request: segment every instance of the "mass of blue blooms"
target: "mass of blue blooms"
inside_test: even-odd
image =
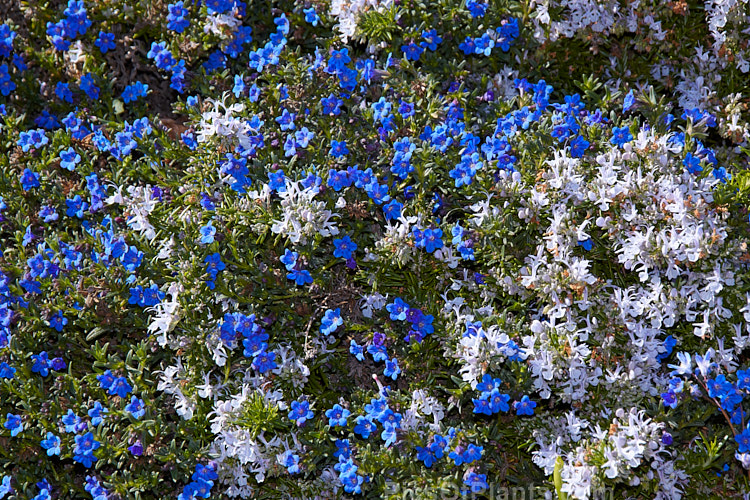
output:
[[[313,1],[195,0],[70,0],[0,5],[0,499],[251,498],[511,498],[589,499],[604,498],[748,498],[750,494],[750,420],[743,407],[750,392],[750,83],[750,3],[718,0],[676,2],[327,0]]]

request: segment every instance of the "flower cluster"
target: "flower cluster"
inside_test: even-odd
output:
[[[399,488],[453,489],[468,498],[520,480],[538,497],[593,499],[606,487],[622,498],[702,498],[712,491],[736,498],[750,493],[750,422],[748,415],[750,330],[750,202],[747,35],[750,17],[746,1],[622,2],[603,0],[494,2],[437,0],[421,7],[389,0],[278,1],[266,10],[242,0],[156,2],[71,0],[20,6],[0,28],[0,377],[3,450],[0,496],[121,498],[125,496],[195,498],[382,498]]]

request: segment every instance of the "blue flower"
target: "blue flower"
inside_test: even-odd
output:
[[[696,175],[700,173],[703,169],[700,163],[700,158],[694,156],[688,152],[683,160],[683,164],[686,168],[689,173]]]
[[[247,357],[255,357],[267,349],[268,345],[265,341],[269,338],[268,334],[262,333],[248,335],[244,333],[242,334],[247,337],[242,341],[244,348],[243,354]]]
[[[274,19],[274,23],[277,27],[277,31],[285,35],[289,34],[290,24],[285,14],[282,13],[280,16]]]
[[[209,14],[221,14],[225,13],[231,9],[234,4],[233,0],[206,0],[204,3],[208,9]]]
[[[93,498],[93,500],[107,500],[108,492],[105,488],[103,488],[95,477],[91,476],[86,476],[86,482],[85,491],[89,492]]]
[[[325,412],[325,416],[329,418],[329,423],[327,424],[331,427],[341,426],[344,427],[347,425],[347,419],[350,414],[349,410],[344,408],[339,404],[335,404],[333,407]]]
[[[435,463],[436,459],[435,454],[428,448],[424,448],[416,445],[415,449],[417,452],[417,459],[423,462],[427,468],[431,468],[431,465]]]
[[[295,146],[299,148],[303,149],[307,148],[310,142],[314,137],[315,134],[306,127],[302,127],[299,131],[295,132],[294,136],[295,140]]]
[[[204,498],[208,498],[210,495],[210,491],[213,485],[213,481],[207,481],[203,479],[198,479],[185,486],[185,487],[180,495],[178,495],[178,500],[193,500],[197,497]]]
[[[489,415],[492,415],[493,413],[489,398],[491,393],[486,392],[482,392],[478,399],[473,399],[474,408],[473,413]]]
[[[406,320],[406,313],[409,308],[408,304],[401,299],[402,298],[397,297],[392,304],[386,304],[386,309],[390,314],[390,319],[394,321],[401,320],[401,321]]]
[[[140,97],[146,96],[148,91],[148,85],[144,84],[139,81],[132,84],[127,86],[123,91],[121,96],[124,103],[132,102],[136,100]]]
[[[667,358],[672,354],[673,350],[676,345],[677,341],[672,335],[668,335],[665,339],[663,344],[665,351],[656,356],[657,361],[662,361]]]
[[[96,376],[97,379],[100,383],[100,387],[105,390],[109,390],[114,382],[115,378],[110,370],[106,370],[103,374]]]
[[[510,396],[507,394],[503,394],[499,392],[498,388],[492,390],[489,394],[490,408],[493,414],[499,411],[507,412],[509,409],[508,401],[510,400]]]
[[[393,427],[398,428],[403,417],[400,413],[395,412],[389,408],[386,408],[377,418],[378,421],[386,427]]]
[[[48,355],[46,351],[42,351],[37,355],[32,355],[31,358],[33,362],[32,368],[32,372],[39,373],[42,377],[46,377],[49,373],[49,360]]]
[[[384,446],[389,446],[395,442],[397,438],[397,427],[389,425],[385,426],[384,424],[384,428],[381,433],[381,437],[384,441]]]
[[[347,259],[351,258],[353,253],[358,247],[356,243],[346,234],[343,238],[339,239],[334,239],[334,243],[335,249],[333,253],[334,257],[342,258]]]
[[[399,369],[397,358],[390,359],[392,360],[387,360],[384,372],[384,376],[390,377],[394,380],[396,380],[401,371],[400,367]]]
[[[343,324],[343,320],[340,316],[340,308],[336,308],[335,310],[328,309],[325,313],[324,317],[321,322],[320,331],[323,334],[327,335],[331,335],[339,326]]]
[[[403,45],[401,48],[404,54],[404,59],[412,61],[418,61],[421,55],[424,51],[424,49],[418,45],[411,41],[408,45]]]
[[[63,315],[62,311],[58,311],[49,318],[49,324],[50,328],[53,328],[59,332],[63,331],[63,329],[68,323],[68,319]]]
[[[365,411],[368,418],[375,419],[379,420],[381,416],[387,409],[387,401],[382,397],[378,399],[372,399],[370,404],[365,405]]]
[[[584,155],[585,150],[589,148],[590,142],[586,140],[580,136],[576,136],[576,138],[571,141],[570,148],[571,156],[574,158],[580,158]]]
[[[283,145],[284,153],[285,153],[285,157],[289,157],[293,156],[297,154],[297,149],[296,151],[297,144],[292,134],[288,134]]]
[[[314,7],[309,7],[311,8],[303,9],[303,13],[305,14],[305,21],[309,23],[313,26],[316,27],[320,19],[316,12]]]
[[[82,422],[81,418],[76,415],[71,409],[68,409],[66,415],[61,419],[62,423],[65,427],[65,433],[73,433],[77,432],[78,427]]]
[[[116,377],[112,382],[108,390],[110,395],[117,395],[121,398],[125,398],[132,390],[132,386],[128,383],[126,377]]]
[[[475,444],[469,444],[466,450],[462,453],[462,457],[463,463],[469,464],[480,459],[483,451],[483,447],[474,445]]]
[[[478,37],[473,40],[474,48],[474,54],[479,55],[490,56],[493,48],[495,47],[495,41],[490,37],[489,33],[485,33],[480,37]]]
[[[243,77],[242,75],[234,75],[234,86],[232,92],[234,93],[235,97],[239,98],[246,90],[246,88]]]
[[[341,474],[339,478],[344,486],[344,490],[348,493],[361,494],[361,486],[364,481],[364,477],[353,472],[342,475]]]
[[[136,440],[136,442],[132,445],[128,447],[128,449],[134,457],[135,456],[141,456],[143,453],[143,448],[142,444],[140,440]]]
[[[322,114],[327,115],[331,115],[335,116],[340,114],[343,101],[332,94],[331,94],[326,98],[322,98],[320,102],[322,109]]]
[[[61,452],[60,446],[61,442],[60,438],[51,432],[47,432],[46,439],[43,439],[40,444],[46,450],[48,456],[58,455],[59,456]]]
[[[35,496],[30,500],[51,500],[51,498],[49,488],[41,487],[40,488],[40,492]],[[38,487],[40,484],[47,484],[45,479],[43,482],[36,483]]]
[[[53,370],[58,371],[64,370],[67,366],[64,360],[60,357],[55,357],[57,358],[52,359],[51,364]]]
[[[6,96],[10,95],[11,92],[16,89],[16,84],[12,81],[9,73],[7,64],[2,64],[0,67],[0,94]]]
[[[24,191],[27,191],[35,187],[40,187],[39,175],[28,168],[25,168],[21,176],[20,180]]]
[[[58,82],[55,88],[55,93],[58,98],[64,101],[73,104],[73,95],[69,88],[68,83]]]
[[[284,264],[287,270],[290,271],[295,267],[299,254],[296,252],[290,251],[289,249],[285,249],[285,253],[281,258],[280,256],[280,261]]]
[[[15,415],[11,413],[7,413],[7,418],[4,424],[5,428],[11,431],[11,437],[14,437],[18,434],[23,431],[24,427],[22,423],[20,415]]]
[[[739,446],[738,449],[739,453],[746,453],[750,452],[750,429],[746,428],[739,434],[734,437]]]
[[[712,173],[715,178],[723,183],[726,183],[728,179],[731,179],[731,175],[726,172],[726,168],[724,167],[713,168]]]
[[[676,408],[679,402],[676,393],[671,390],[661,394],[662,399],[664,406],[672,408]]]
[[[736,374],[737,378],[737,388],[741,390],[746,390],[750,389],[750,369],[745,370],[737,370]]]
[[[178,33],[182,33],[190,24],[189,17],[188,19],[189,14],[188,10],[184,7],[184,2],[181,0],[173,4],[168,4],[168,9],[169,13],[167,17],[168,23],[167,28]]]
[[[403,208],[403,204],[399,202],[393,199],[383,206],[384,215],[387,220],[393,220],[398,219],[401,215],[401,211]]]
[[[130,295],[128,302],[131,305],[138,305],[142,307],[145,306],[143,294],[144,290],[141,284],[136,286],[129,289]]]
[[[489,392],[493,389],[499,388],[503,381],[498,378],[493,378],[489,373],[485,373],[483,377],[482,376],[482,381],[477,384],[477,390],[484,392]],[[464,337],[470,336],[465,334],[464,334]],[[481,323],[478,324],[481,326]]]
[[[294,121],[296,116],[295,114],[291,113],[286,109],[283,109],[282,114],[274,119],[279,124],[282,131],[293,130],[295,129],[295,125]]]
[[[219,253],[215,252],[204,259],[204,263],[206,264],[206,271],[209,275],[210,279],[208,282],[209,288],[213,289],[215,285],[214,282],[219,272],[224,270],[226,266],[223,262]]]
[[[291,280],[295,281],[296,285],[301,286],[313,283],[313,279],[309,271],[305,270],[301,270],[293,269],[287,274],[287,278]]]
[[[578,243],[576,244],[582,247],[587,251],[591,251],[593,247],[593,241],[590,237],[586,240],[576,242]]]
[[[204,244],[210,244],[214,242],[214,237],[216,233],[216,228],[212,224],[213,221],[209,221],[205,226],[201,227],[200,232],[201,235],[200,242]]]
[[[207,466],[200,464],[196,464],[196,469],[191,478],[195,481],[202,480],[208,482],[214,481],[218,480],[218,475],[215,469],[215,465],[210,464]]]
[[[529,416],[534,414],[534,409],[537,405],[537,403],[530,400],[528,396],[524,395],[520,401],[516,401],[513,406],[516,411],[518,415],[529,415]]]
[[[405,119],[409,118],[415,115],[415,107],[414,103],[407,102],[400,99],[399,109],[398,107],[398,113],[401,114],[402,118]]]
[[[355,434],[359,434],[363,439],[368,439],[371,433],[375,432],[377,428],[376,424],[373,422],[372,418],[364,416],[358,416],[356,420],[356,424],[353,430]]]
[[[74,451],[74,461],[82,464],[87,468],[92,466],[97,459],[93,452],[100,447],[100,443],[94,439],[92,432],[88,432],[85,434],[76,436],[75,441],[76,445]]]
[[[16,369],[12,367],[6,362],[2,362],[0,365],[0,378],[10,379],[14,378],[15,373]]]
[[[40,209],[39,213],[39,217],[42,218],[45,223],[48,223],[56,221],[59,219],[59,215],[57,213],[54,208],[48,205],[43,205]]]
[[[633,105],[635,101],[633,90],[631,89],[626,96],[623,103],[623,112],[625,112],[629,110]]]
[[[84,91],[89,99],[96,100],[99,98],[100,88],[95,85],[93,76],[90,72],[86,74],[81,76],[79,86],[82,91]]]
[[[161,302],[165,297],[165,293],[160,291],[157,284],[152,284],[151,286],[143,290],[143,295],[142,306],[147,307],[155,306]]]
[[[173,55],[166,47],[166,42],[162,41],[163,42],[152,42],[150,49],[146,56],[150,59],[154,59],[157,68],[164,70],[168,70],[173,67],[177,63]]]
[[[276,171],[269,174],[269,188],[279,193],[286,192],[286,178],[285,174],[283,170],[280,169]]]
[[[294,421],[298,426],[302,426],[306,421],[312,419],[314,415],[310,409],[308,401],[293,401],[291,405],[291,410],[288,414],[289,419]]]
[[[611,144],[621,147],[625,144],[631,141],[633,138],[628,127],[613,127],[613,136],[610,140]]]
[[[72,198],[66,200],[66,216],[71,217],[83,218],[85,213],[89,207],[88,203],[84,201],[80,195],[76,195]]]
[[[473,18],[474,17],[483,17],[488,7],[488,4],[483,2],[478,2],[475,0],[467,0],[466,6],[469,10]]]
[[[425,249],[429,253],[431,253],[438,249],[443,247],[443,242],[441,238],[443,234],[442,229],[436,228],[438,229],[428,229],[423,232],[423,238],[421,241]]]
[[[145,404],[143,400],[132,394],[130,403],[124,408],[136,419],[140,419],[145,413]]]
[[[60,124],[55,115],[51,114],[46,110],[43,110],[40,116],[35,118],[34,122],[37,126],[41,127],[46,130],[53,130],[60,127]],[[0,80],[2,80],[2,76],[0,74]]]
[[[61,161],[60,166],[70,171],[74,171],[76,166],[81,161],[81,157],[71,146],[67,150],[61,151],[60,156]]]
[[[114,33],[108,33],[100,31],[97,38],[94,43],[95,46],[98,47],[103,54],[109,50],[113,50],[116,46],[114,42],[115,37]]]
[[[299,461],[300,456],[293,454],[291,450],[288,450],[280,456],[279,461],[287,470],[291,474],[295,474],[300,472]]]
[[[430,334],[434,332],[434,325],[433,327],[434,315],[426,315],[422,314],[417,321],[413,323],[413,327],[417,329],[421,333],[425,335]]]
[[[329,153],[332,157],[336,158],[341,157],[347,155],[349,151],[346,144],[346,141],[342,141],[332,140],[331,143],[331,147]]]
[[[339,50],[333,50],[330,57],[326,68],[326,72],[333,74],[339,73],[344,70],[347,64],[351,62],[351,58],[348,54],[348,48],[343,48]]]
[[[337,439],[335,442],[336,449],[333,453],[333,456],[337,458],[341,463],[341,460],[348,460],[351,456],[351,448],[349,439]]]
[[[442,38],[437,35],[437,31],[434,29],[422,32],[422,37],[424,41],[420,42],[420,46],[429,50],[434,51],[437,49],[437,45],[442,42]]]
[[[458,164],[457,163],[456,167],[449,172],[450,177],[455,180],[454,186],[458,188],[464,185],[469,186],[472,182],[473,177],[475,174],[475,170],[468,164],[462,162]]]
[[[0,485],[0,499],[4,498],[6,494],[8,494],[12,489],[10,484],[11,478],[11,476],[7,475],[3,477],[2,482]]]
[[[103,407],[99,401],[94,402],[94,407],[88,410],[88,414],[91,419],[92,425],[97,426],[101,424],[105,416],[109,410]]]
[[[329,172],[329,178],[327,183],[334,191],[338,192],[347,187],[351,186],[352,182],[347,173],[347,171],[338,171],[331,169]]]
[[[487,489],[487,478],[486,474],[479,474],[472,472],[470,472],[464,482],[465,485],[469,486],[472,494],[480,493]]]
[[[353,338],[350,343],[350,354],[354,355],[356,359],[360,361],[364,361],[363,347],[358,344],[357,343]]]
[[[719,374],[715,379],[710,379],[706,380],[706,385],[709,397],[712,398],[722,398],[726,396],[732,388],[732,384],[728,382],[723,374]]]
[[[367,347],[367,351],[373,358],[374,362],[385,361],[388,359],[387,351],[385,345],[379,344],[372,344]]]
[[[276,354],[273,352],[264,349],[257,353],[252,363],[252,365],[258,372],[262,374],[274,369],[275,369],[279,366],[274,362]]]

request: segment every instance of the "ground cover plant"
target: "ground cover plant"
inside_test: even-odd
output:
[[[270,1],[25,0],[0,6],[0,498],[181,498],[333,499],[338,498],[747,498],[750,494],[750,289],[748,137],[750,4],[734,0],[697,2],[368,0]]]

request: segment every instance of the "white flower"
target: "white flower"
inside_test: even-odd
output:
[[[231,34],[236,31],[237,27],[241,25],[241,21],[233,16],[225,14],[209,14],[206,18],[206,23],[204,26],[204,33],[217,35],[224,39],[228,39],[231,38]]]
[[[272,232],[286,236],[294,243],[307,244],[308,238],[317,233],[323,237],[327,237],[339,234],[338,226],[331,219],[338,215],[325,208],[325,202],[314,200],[318,191],[310,188],[301,189],[299,182],[287,181],[286,186],[286,191],[279,193],[283,214],[283,218],[274,220],[271,228]]]

